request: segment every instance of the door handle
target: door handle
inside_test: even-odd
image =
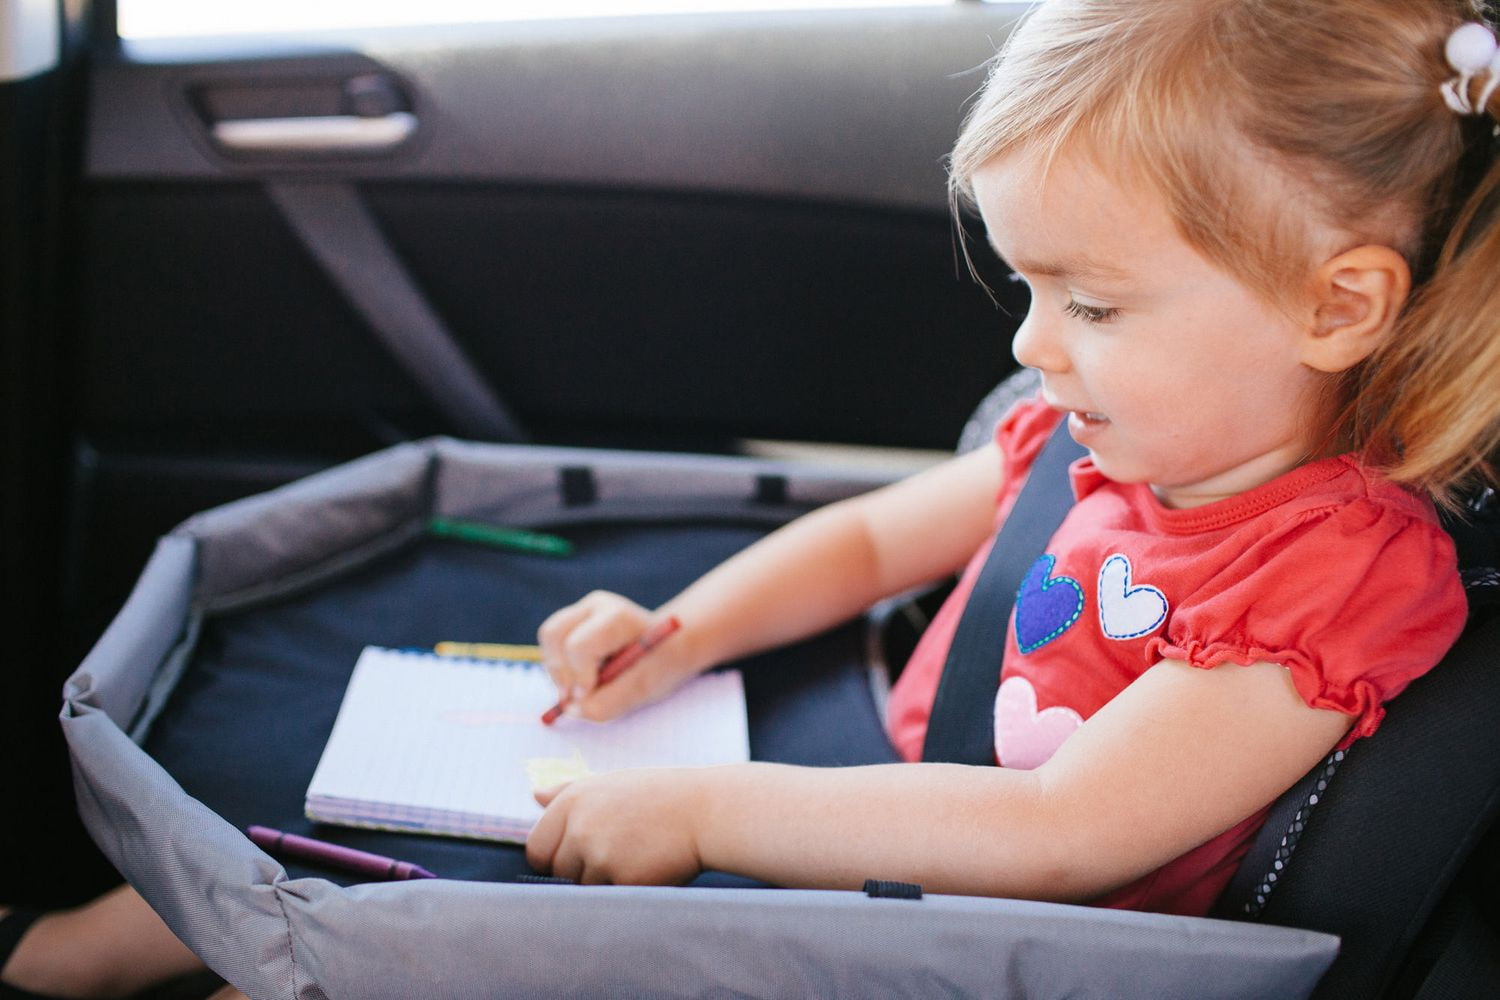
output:
[[[378,116],[340,115],[227,119],[214,122],[210,129],[214,141],[225,150],[241,153],[367,153],[391,150],[405,142],[417,128],[417,117],[409,111],[392,111]]]
[[[196,83],[189,89],[189,99],[215,148],[224,155],[263,160],[385,155],[404,145],[417,129],[418,119],[404,85],[389,71],[361,66],[354,70],[293,73],[271,78],[226,78]]]

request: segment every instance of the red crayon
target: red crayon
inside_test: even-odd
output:
[[[632,643],[614,654],[600,667],[597,685],[607,684],[631,667],[645,655],[680,628],[680,622],[676,616],[668,616],[648,629]],[[550,726],[561,716],[570,701],[566,696],[541,716],[541,723]]]

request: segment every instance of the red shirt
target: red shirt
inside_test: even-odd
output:
[[[1011,617],[996,703],[996,758],[1004,766],[1031,768],[1042,764],[1072,731],[1149,667],[1166,658],[1205,668],[1264,661],[1284,665],[1306,703],[1357,718],[1341,746],[1376,731],[1387,701],[1435,664],[1460,633],[1467,611],[1453,547],[1430,502],[1374,476],[1347,455],[1309,463],[1238,496],[1190,510],[1167,509],[1145,484],[1115,484],[1084,458],[1070,468],[1076,503],[1023,584]],[[1184,914],[1205,914],[1228,881],[1265,814],[1265,809],[1144,878],[1097,901],[1101,905]],[[918,761],[937,684],[960,615],[990,548],[988,542],[971,560],[957,587],[925,633],[891,695],[887,719],[896,748],[908,759]],[[1007,515],[1034,459],[1061,416],[1033,399],[1019,404],[996,428],[1007,475],[998,503],[997,524]]]

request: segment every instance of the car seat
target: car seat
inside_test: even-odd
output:
[[[1494,827],[1500,804],[1500,620],[1500,506],[1494,489],[1478,489],[1462,512],[1443,517],[1455,541],[1471,613],[1464,633],[1440,664],[1395,698],[1378,733],[1330,756],[1278,799],[1236,875],[1215,906],[1215,916],[1324,931],[1342,938],[1340,953],[1314,995],[1326,999],[1441,995],[1500,996],[1500,949],[1496,932],[1500,838]],[[1001,384],[980,405],[961,436],[959,451],[971,450],[991,439],[996,421],[1018,400],[1036,392],[1040,377],[1024,368]],[[1061,510],[1071,503],[1066,478],[1059,476],[1048,492]],[[926,611],[891,617],[892,622],[925,621]],[[1027,540],[1039,554],[1047,538]],[[933,597],[925,595],[920,607],[931,609]],[[1465,870],[1471,877],[1467,884],[1455,884]],[[912,638],[892,639],[909,650]]]

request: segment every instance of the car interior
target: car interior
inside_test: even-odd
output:
[[[14,804],[0,828],[0,900],[70,906],[119,881],[79,820],[66,749],[57,724],[60,688],[123,605],[159,537],[193,514],[402,443],[442,437],[481,442],[916,466],[953,450],[975,407],[1016,369],[1008,344],[1028,302],[984,245],[976,220],[950,207],[943,161],[986,63],[1028,4],[953,0],[920,4],[575,16],[161,37],[122,34],[124,0],[18,0],[0,4],[0,457],[0,565],[7,646],[0,691],[0,800]],[[1434,744],[1430,725],[1414,723],[1358,767],[1361,797],[1321,808],[1342,837],[1414,808],[1407,795],[1463,805],[1432,827],[1402,820],[1390,844],[1444,838],[1440,857],[1397,873],[1400,851],[1366,853],[1308,823],[1308,854],[1339,870],[1331,881],[1298,883],[1257,918],[1344,936],[1346,953],[1315,996],[1427,997],[1500,995],[1500,746],[1486,712],[1500,704],[1500,674],[1474,703],[1461,742]],[[1496,564],[1492,504],[1452,526],[1476,574]],[[1494,617],[1474,597],[1465,670],[1494,674]],[[1427,716],[1448,711],[1455,694],[1435,693]]]

